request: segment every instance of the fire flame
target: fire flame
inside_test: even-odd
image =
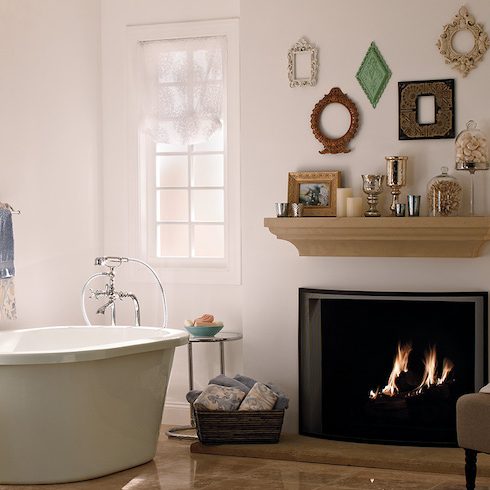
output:
[[[423,378],[421,383],[417,389],[420,389],[424,387],[429,387],[432,385],[437,384],[437,355],[435,347],[432,347],[426,352],[424,362],[425,370]]]
[[[417,388],[407,394],[420,394],[424,389],[443,384],[447,380],[450,373],[453,369],[454,365],[452,361],[446,358],[443,361],[442,375],[438,378],[437,367],[437,353],[435,347],[430,347],[425,354],[424,363],[425,368],[421,383]],[[399,341],[397,348],[397,353],[394,359],[393,367],[386,386],[381,391],[379,387],[375,391],[371,390],[369,394],[369,399],[375,399],[382,394],[391,397],[393,397],[399,393],[399,389],[396,383],[401,373],[408,372],[408,362],[412,347],[411,343],[407,343],[402,345]]]
[[[392,371],[388,380],[388,384],[382,389],[382,393],[389,396],[393,396],[400,391],[399,390],[395,382],[402,372],[408,372],[408,363],[409,355],[412,350],[412,347],[410,343],[405,344],[402,346],[399,341],[397,348],[397,353],[395,357]]]
[[[438,379],[437,384],[441,384],[445,382],[450,372],[453,370],[454,366],[453,362],[450,359],[444,358],[443,363],[443,369],[442,376]]]
[[[429,387],[433,385],[439,385],[443,384],[446,380],[449,374],[453,370],[454,366],[452,361],[444,357],[442,373],[441,377],[437,377],[437,356],[435,347],[431,347],[426,353],[426,356],[424,360],[425,369],[424,376],[422,382],[417,389],[419,391],[425,387]]]

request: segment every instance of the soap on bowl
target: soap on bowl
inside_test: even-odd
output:
[[[215,336],[218,332],[222,330],[223,325],[216,326],[185,326],[185,329],[192,335],[198,337],[211,337]]]

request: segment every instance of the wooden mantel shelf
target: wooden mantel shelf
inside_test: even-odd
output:
[[[265,218],[264,225],[278,238],[291,242],[298,250],[300,256],[355,256],[388,257],[478,257],[484,243],[490,240],[490,216],[482,217],[431,217],[329,218],[310,217],[296,218]]]

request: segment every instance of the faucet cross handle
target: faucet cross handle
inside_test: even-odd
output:
[[[133,297],[134,296],[133,293],[129,292],[122,291],[118,291],[114,293],[116,295],[121,299],[129,297]]]
[[[111,293],[107,285],[106,286],[104,290],[97,289],[95,290],[91,288],[89,290],[89,296],[90,298],[94,298],[97,300],[102,296],[111,296]]]
[[[95,290],[91,288],[89,290],[89,298],[92,299],[99,299],[100,296],[104,294],[105,294],[104,291],[99,290]]]

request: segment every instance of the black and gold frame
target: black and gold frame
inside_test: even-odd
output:
[[[430,139],[455,138],[454,79],[446,79],[444,80],[414,81],[399,82],[399,140]],[[423,96],[434,96],[434,101],[435,111],[432,123],[421,123],[419,115],[419,97]]]

